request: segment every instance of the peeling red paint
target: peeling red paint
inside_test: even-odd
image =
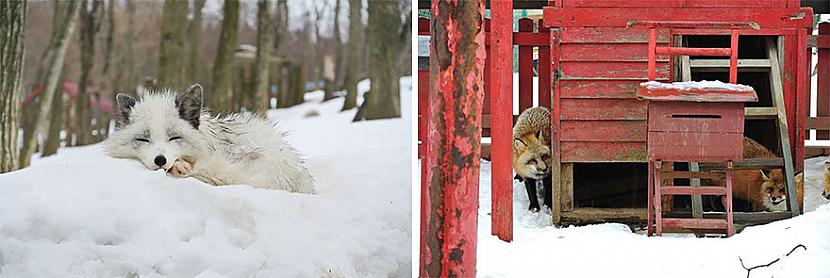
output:
[[[475,277],[479,169],[482,107],[485,52],[483,22],[484,2],[464,1],[432,1],[433,18],[431,34],[430,81],[429,103],[426,109],[427,128],[423,160],[424,171],[422,189],[421,242],[420,277],[452,276]]]

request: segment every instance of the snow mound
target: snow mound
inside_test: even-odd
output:
[[[404,118],[356,123],[351,123],[355,110],[340,112],[342,98],[323,103],[309,103],[269,113],[283,129],[292,131],[287,139],[304,154],[309,169],[316,180],[318,195],[295,194],[283,191],[256,189],[243,185],[213,187],[192,178],[180,179],[166,176],[162,171],[149,171],[136,161],[110,158],[104,154],[100,145],[62,149],[57,156],[40,159],[30,168],[0,175],[0,277],[368,277],[409,276],[411,269],[411,117],[409,112],[411,85],[408,78],[403,78],[401,100]],[[302,112],[311,109],[319,111],[320,117],[302,119]]]

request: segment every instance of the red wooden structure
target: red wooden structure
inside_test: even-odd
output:
[[[808,35],[813,17],[811,8],[801,8],[798,0],[673,0],[669,1],[607,0],[559,0],[546,2],[543,20],[537,21],[537,30],[527,32],[527,23],[519,23],[519,32],[509,31],[507,17],[519,1],[490,1],[492,22],[485,22],[485,43],[487,47],[484,73],[483,137],[492,137],[493,232],[503,239],[511,239],[512,215],[510,211],[512,176],[508,138],[513,120],[511,95],[512,71],[507,46],[519,45],[520,53],[528,53],[526,46],[540,48],[539,77],[540,96],[542,105],[549,104],[552,111],[552,148],[554,160],[554,206],[552,210],[554,223],[627,219],[646,220],[646,208],[622,210],[578,207],[573,198],[574,187],[579,185],[579,180],[574,180],[574,166],[581,164],[647,163],[648,105],[636,99],[638,84],[648,80],[648,59],[649,29],[631,27],[646,22],[674,21],[695,24],[712,24],[707,28],[661,28],[655,32],[654,47],[661,47],[668,52],[654,55],[654,79],[663,82],[682,81],[697,69],[717,70],[733,63],[728,60],[692,61],[689,72],[687,61],[670,57],[670,47],[682,46],[693,38],[723,36],[723,22],[749,23],[752,28],[739,30],[739,35],[760,42],[772,42],[777,64],[763,63],[754,57],[737,57],[737,81],[743,84],[742,78],[749,78],[743,71],[764,68],[778,76],[780,90],[773,95],[782,97],[783,125],[789,137],[779,139],[791,147],[793,153],[787,154],[799,170],[803,162],[809,74]],[[519,104],[523,109],[531,98],[524,95],[532,85],[532,59],[520,58],[518,81],[520,88]],[[421,85],[419,89],[419,139],[425,143],[430,115],[423,113],[428,103],[435,102],[426,96]],[[773,120],[776,116],[774,107],[746,107],[746,120],[762,119]],[[421,143],[418,152],[424,168],[434,166],[422,161],[435,153]],[[429,35],[429,20],[419,18],[419,35]],[[735,223],[760,216],[752,214],[736,214]],[[419,70],[419,84],[429,84],[429,76]],[[770,96],[759,91],[759,98],[769,102]],[[486,156],[488,146],[482,144],[482,155]],[[707,54],[706,49],[692,54]],[[474,206],[478,199],[469,199]]]
[[[806,124],[808,129],[817,130],[815,137],[810,139],[823,140],[830,140],[830,22],[823,22],[818,25],[818,36],[813,37],[812,40],[808,40],[807,44],[817,48],[818,58],[818,65],[816,66],[817,94],[815,99],[816,103],[816,116],[812,116],[808,115]],[[830,147],[826,146],[808,146],[806,151],[808,156],[821,155],[830,155]],[[806,108],[809,110],[811,106],[811,99],[808,95]]]
[[[644,22],[649,29],[648,68],[649,82],[640,84],[637,97],[648,100],[648,121],[647,158],[649,162],[647,205],[647,232],[650,236],[654,228],[658,236],[662,235],[663,228],[676,229],[707,229],[721,231],[730,237],[734,232],[732,201],[732,179],[734,171],[733,162],[742,160],[744,129],[744,102],[754,102],[758,100],[753,88],[748,86],[731,86],[713,82],[692,82],[662,83],[653,81],[656,75],[656,55],[729,56],[729,82],[737,83],[738,27],[755,27],[750,24],[728,23],[723,24],[678,22]],[[730,34],[730,48],[656,47],[656,28],[713,28],[715,24],[729,28],[724,31]],[[725,210],[725,219],[711,219],[663,218],[662,196],[695,195],[723,196]],[[674,172],[672,162],[726,162],[725,176],[720,172]],[[726,187],[712,186],[674,186],[674,178],[685,178],[700,177],[714,179],[725,179]]]
[[[638,84],[649,79],[649,66],[654,69],[652,78],[662,82],[680,81],[700,68],[712,69],[734,64],[734,59],[697,61],[684,70],[682,60],[668,56],[676,53],[672,48],[694,38],[730,35],[722,30],[731,27],[733,22],[753,27],[739,30],[741,37],[773,40],[780,63],[774,69],[782,75],[779,95],[783,97],[783,107],[785,111],[792,159],[796,170],[801,169],[804,137],[807,85],[809,80],[806,38],[812,22],[812,11],[808,8],[801,8],[798,1],[707,1],[703,0],[665,1],[657,5],[652,1],[593,1],[563,0],[544,8],[544,22],[552,28],[551,53],[553,72],[553,123],[552,148],[554,152],[553,213],[554,223],[571,222],[598,222],[622,219],[645,219],[648,211],[633,209],[624,210],[581,208],[574,205],[573,188],[580,183],[573,176],[573,166],[588,163],[647,163],[647,104],[635,99]],[[653,46],[659,50],[649,64],[649,29],[632,27],[657,22],[673,22],[671,28],[660,28],[654,32]],[[757,118],[774,119],[776,110],[771,107],[750,107],[746,112]],[[741,71],[762,65],[749,65],[746,57],[737,57],[739,72],[728,77],[733,80],[747,78]],[[687,53],[697,56],[726,53],[726,49],[694,50]],[[702,26],[698,28],[685,28],[677,23]]]

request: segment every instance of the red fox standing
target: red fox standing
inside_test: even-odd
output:
[[[550,142],[551,118],[549,110],[543,107],[535,107],[523,111],[519,116],[513,131],[513,158],[512,163],[518,179],[524,181],[530,203],[529,210],[535,212],[540,209],[536,191],[536,182],[543,178],[544,190],[544,204],[550,208],[552,205],[552,186],[550,161],[551,157]]]

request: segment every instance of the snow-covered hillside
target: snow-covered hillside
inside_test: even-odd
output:
[[[529,202],[522,183],[513,182],[514,242],[506,243],[491,235],[490,200],[490,163],[482,160],[479,192],[478,243],[478,275],[482,277],[527,277],[550,276],[573,277],[746,277],[746,273],[739,260],[739,256],[747,267],[765,264],[780,257],[780,261],[769,267],[752,270],[752,277],[828,277],[830,271],[830,204],[821,195],[821,167],[828,156],[806,160],[805,206],[809,212],[799,217],[747,228],[730,238],[695,238],[689,235],[668,235],[664,237],[647,237],[641,232],[633,233],[627,225],[612,223],[574,227],[557,228],[550,225],[552,218],[548,209],[534,214],[527,210]],[[805,245],[806,250],[799,248],[789,256],[784,255],[799,244]]]
[[[287,139],[303,153],[310,171],[316,180],[317,196],[252,188],[242,185],[213,187],[191,178],[179,179],[166,176],[162,171],[151,172],[135,161],[110,158],[103,153],[100,145],[64,149],[56,156],[37,160],[32,167],[0,176],[0,277],[387,277],[409,277],[411,270],[411,78],[402,78],[402,119],[350,123],[356,110],[341,113],[342,98],[320,104],[321,93],[309,93],[309,102],[290,109],[274,111],[268,115],[279,122],[280,128],[291,131]],[[309,118],[301,117],[310,110],[318,111],[320,116]],[[368,81],[360,84],[362,91],[368,90]]]

